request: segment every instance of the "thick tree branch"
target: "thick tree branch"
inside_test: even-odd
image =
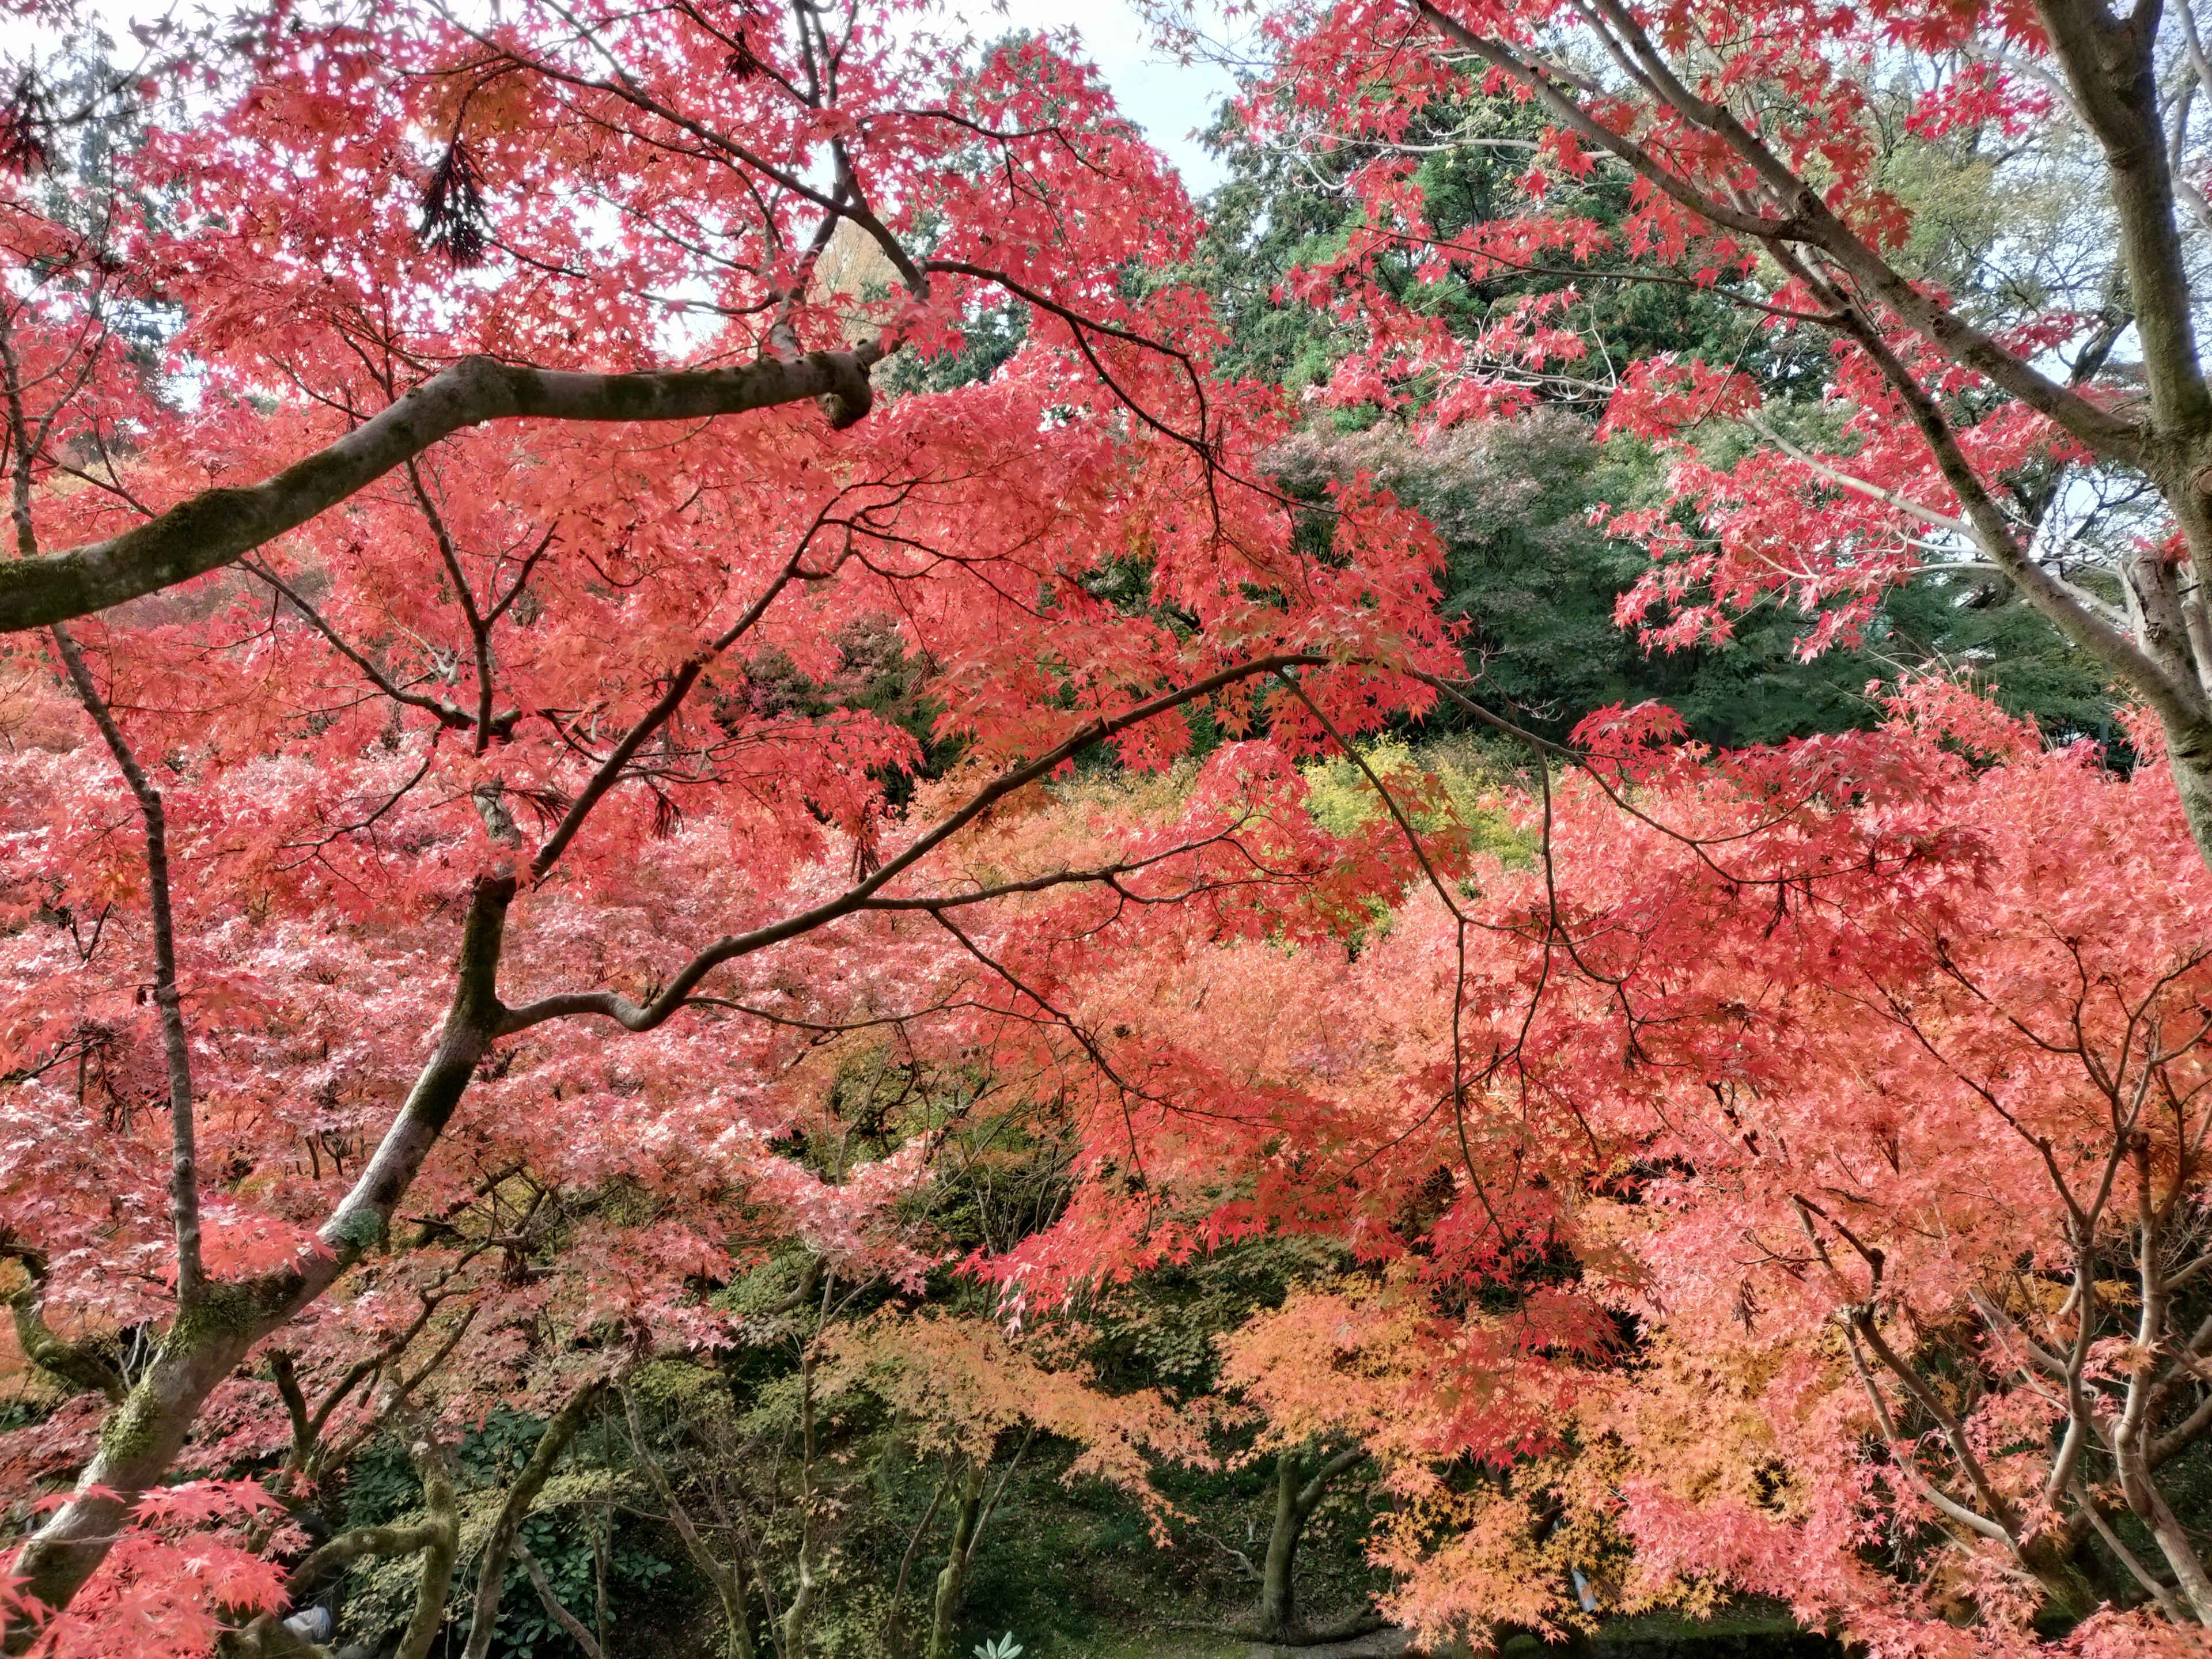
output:
[[[1960,501],[1979,546],[2039,611],[2074,643],[2133,684],[2172,732],[2202,725],[2207,717],[2203,695],[2193,674],[2183,679],[2127,636],[2078,604],[2057,579],[2028,557],[1966,456],[1942,410],[1875,327],[1842,295],[1799,264],[1796,270],[1836,301],[1845,319],[1842,329],[1865,352],[1889,383],[1926,443],[1942,475]]]
[[[821,401],[834,427],[849,426],[866,416],[872,396],[867,372],[884,355],[881,345],[871,342],[849,351],[810,353],[792,361],[772,358],[728,368],[605,375],[550,370],[469,356],[434,375],[358,428],[257,486],[207,490],[112,539],[0,566],[0,633],[44,626],[123,603],[219,568],[331,507],[453,433],[488,421],[521,418],[600,422],[696,420],[812,399]]]
[[[2184,1617],[2170,1590],[2149,1571],[2112,1528],[2094,1497],[2077,1482],[2073,1492],[2080,1510],[2107,1547],[2146,1591],[2167,1618],[2179,1624]]]
[[[1362,1461],[1367,1455],[1364,1448],[1353,1447],[1338,1452],[1327,1460],[1297,1493],[1295,1500],[1296,1508],[1301,1516],[1310,1516],[1325,1494],[1326,1489],[1336,1478]]]
[[[480,877],[472,889],[455,971],[455,991],[439,1042],[403,1107],[355,1185],[319,1231],[326,1249],[247,1285],[215,1284],[207,1291],[220,1316],[173,1321],[152,1362],[111,1419],[97,1453],[80,1474],[76,1494],[25,1544],[12,1566],[28,1594],[49,1607],[64,1607],[103,1559],[138,1496],[163,1475],[184,1445],[203,1403],[258,1340],[328,1288],[362,1252],[384,1237],[393,1210],[427,1157],[494,1039],[499,1006],[495,988],[506,915],[516,886],[511,875]]]
[[[2146,20],[2119,21],[2101,5],[2078,0],[2040,0],[2036,9],[2078,112],[2104,150],[2106,181],[2118,222],[2122,252],[2154,423],[2163,437],[2190,442],[2212,431],[2212,397],[2208,396],[2192,324],[2193,301],[2176,218],[2173,183],[2161,119],[2162,105],[2153,54],[2157,28],[2155,11]]]
[[[426,1659],[441,1632],[445,1606],[459,1553],[459,1522],[458,1501],[444,1455],[426,1424],[410,1424],[409,1451],[422,1482],[429,1519],[425,1524],[430,1534],[424,1547],[425,1556],[416,1606],[392,1659]]]
[[[120,1372],[103,1357],[85,1345],[69,1342],[54,1333],[45,1320],[38,1282],[35,1279],[9,1299],[15,1333],[24,1356],[40,1369],[80,1392],[98,1392],[116,1403],[124,1399],[127,1387]]]

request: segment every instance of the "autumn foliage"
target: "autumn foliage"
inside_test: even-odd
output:
[[[1776,1596],[1887,1651],[1948,1651],[1963,1616],[1992,1651],[2022,1642],[2051,1602],[2089,1611],[2080,1546],[2126,1504],[2148,1520],[2166,1506],[2172,1463],[2203,1431],[2191,1384],[2202,1317],[2185,1309],[2203,1254],[2204,875],[2162,780],[2115,781],[2086,752],[2040,753],[2029,733],[1951,689],[1927,688],[1855,754],[1808,745],[1747,775],[1629,754],[1642,782],[1624,814],[1615,772],[1555,791],[1549,868],[1492,871],[1469,919],[1523,948],[1484,951],[1459,1036],[1468,1103],[1454,1114],[1448,1010],[1456,921],[1421,900],[1318,994],[1402,1010],[1300,1054],[1301,1069],[1344,1079],[1308,1180],[1334,1166],[1379,1266],[1346,1288],[1298,1298],[1234,1340],[1231,1367],[1284,1434],[1351,1433],[1372,1449],[1407,1505],[1382,1546],[1405,1575],[1398,1611],[1427,1628],[1505,1619],[1545,1630],[1575,1623],[1574,1569],[1632,1605],[1699,1601],[1721,1583]],[[2076,1639],[2117,1653],[2151,1637],[2090,1622]],[[2127,896],[2078,878],[2089,867],[2124,869]],[[2186,1585],[2196,1553],[2176,1522],[2174,1571]]]
[[[1156,1465],[1209,1463],[1224,1415],[1099,1380],[1039,1333],[1105,1285],[1259,1240],[1322,1240],[1337,1267],[1224,1339],[1224,1377],[1285,1456],[1316,1438],[1371,1459],[1394,1503],[1370,1547],[1395,1577],[1384,1610],[1430,1639],[1583,1630],[1605,1611],[1765,1595],[1877,1654],[2187,1653],[2212,1595],[2185,1497],[2212,1421],[2212,1240],[2203,1205],[2212,937],[2194,635],[2148,625],[2100,657],[2143,699],[2126,769],[2088,741],[2055,746],[1949,679],[1908,682],[1867,732],[1716,753],[1655,706],[1608,709],[1553,745],[1475,703],[1436,591],[1437,538],[1365,482],[1293,500],[1266,474],[1288,400],[1212,371],[1225,329],[1177,270],[1201,220],[1090,71],[1036,38],[979,46],[927,6],[782,16],[751,4],[258,15],[170,102],[179,52],[119,91],[143,142],[85,176],[14,155],[0,228],[0,358],[16,555],[0,580],[0,1245],[16,1350],[56,1397],[0,1451],[26,1529],[0,1601],[10,1652],[282,1654],[307,1588],[352,1561],[421,1562],[399,1650],[486,1653],[523,1527],[586,1418],[615,1419],[744,1654],[763,1613],[796,1659],[831,1513],[816,1416],[863,1396],[897,1415],[964,1517],[935,1603],[942,1650],[1001,1436],[1055,1436],[1169,1530]],[[1669,506],[1610,520],[1656,556],[1624,618],[1681,645],[1780,591],[1820,611],[1807,648],[1850,635],[1933,532],[1979,538],[1991,478],[2130,442],[2092,374],[2046,397],[2033,358],[2083,330],[1958,345],[1939,300],[1882,279],[1902,222],[1853,139],[1867,112],[1832,56],[2048,30],[2021,17],[1844,12],[1732,44],[1702,93],[1574,103],[1572,82],[1521,59],[1548,14],[1361,3],[1273,19],[1282,68],[1251,112],[1382,146],[1355,185],[1374,222],[1302,287],[1364,331],[1330,395],[1441,422],[1515,415],[1583,347],[1556,304],[1530,301],[1471,347],[1377,279],[1383,257],[1421,245],[1425,282],[1628,244],[1711,285],[1765,270],[1767,322],[1832,328],[1850,473],[1785,441],[1723,463],[1694,445],[1705,421],[1759,418],[1754,386],[1707,363],[1640,361],[1620,377],[1607,419],[1672,453]],[[781,1344],[798,1357],[796,1497],[795,1597],[759,1607],[757,1569],[702,1541],[635,1398],[640,1381]],[[1515,91],[1552,109],[1521,216],[1463,246],[1434,236],[1390,144],[1425,100]],[[986,1121],[1064,1149],[1035,1221],[959,1252],[933,1203],[972,1173]],[[296,1518],[370,1444],[402,1447],[423,1499],[410,1521],[309,1538]],[[1764,155],[1828,183],[1778,231],[1725,103],[1736,85],[1788,86],[1795,112]],[[1515,758],[1452,776],[1369,739],[1447,709],[1512,741]],[[1639,179],[1618,233],[1540,205],[1553,180],[1586,176],[1607,132]],[[520,1409],[549,1425],[500,1486],[459,1490],[452,1456],[470,1426]],[[1015,303],[1028,335],[989,375],[930,380],[981,314]],[[1912,118],[2027,120],[2039,93],[1959,76]],[[1677,52],[1715,17],[1600,9],[1610,29]],[[804,1273],[769,1309],[732,1288],[794,1257]],[[1357,811],[1316,810],[1322,760],[1353,770]],[[918,1306],[933,1273],[979,1298],[959,1317]],[[1925,404],[2002,391],[1960,433]],[[2033,583],[2008,528],[1992,560]]]

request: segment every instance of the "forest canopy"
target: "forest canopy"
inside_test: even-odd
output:
[[[0,0],[0,450],[13,538],[0,592],[0,1648],[39,1656],[1004,1659],[1310,1647],[1376,1633],[1425,1653],[1740,1649],[1947,1659],[2205,1654],[2212,1615],[2212,398],[2200,356],[2212,67],[2187,4],[1353,0],[1146,10],[1159,48],[1232,64],[1239,89],[1207,129],[1225,181],[1194,200],[1069,35],[916,0],[298,3],[122,25],[74,0]]]

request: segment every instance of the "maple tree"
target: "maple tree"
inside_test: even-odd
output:
[[[1316,1623],[1307,1619],[1299,1603],[1296,1571],[1298,1550],[1308,1523],[1335,1481],[1365,1459],[1364,1448],[1352,1444],[1305,1459],[1295,1446],[1279,1447],[1274,1455],[1273,1496],[1265,1548],[1255,1572],[1259,1588],[1255,1614],[1249,1626],[1240,1626],[1237,1632],[1272,1643],[1309,1644],[1350,1638],[1380,1627],[1381,1620],[1364,1607],[1346,1618]]]
[[[1358,1268],[1302,1291],[1225,1339],[1226,1377],[1265,1412],[1270,1445],[1333,1438],[1373,1455],[1398,1501],[1372,1545],[1399,1577],[1384,1611],[1429,1633],[1586,1628],[1600,1609],[1711,1606],[1718,1590],[1767,1595],[1879,1651],[1921,1652],[2030,1650],[2055,1619],[2081,1652],[2194,1651],[2203,1560],[2175,1495],[2193,1488],[2212,1414],[2201,1370],[2212,1327],[2203,1292],[2206,878],[2176,799],[2154,766],[2122,780],[1954,686],[1911,688],[1881,731],[1722,757],[1675,744],[1651,711],[1586,725],[1584,769],[1491,801],[1529,836],[1410,894],[1358,949],[1246,944],[1165,976],[1157,1018],[1243,1079],[1245,1111],[1193,1117],[1149,1152],[1142,1202],[1100,1181],[994,1270],[1028,1283],[1088,1271],[1117,1227],[1167,1254],[1260,1234],[1310,1231],[1351,1244]],[[1370,769],[1374,816],[1415,829],[1452,806],[1390,767]],[[1278,1010],[1272,1024],[1225,1018],[1223,999]]]
[[[1233,734],[1290,689],[1358,732],[1432,695],[1395,668],[1451,661],[1431,613],[1433,540],[1389,502],[1345,491],[1325,556],[1293,544],[1291,514],[1249,464],[1279,419],[1267,392],[1212,382],[1202,299],[1125,291],[1122,268],[1170,258],[1193,233],[1190,209],[1089,74],[1035,40],[978,53],[914,15],[728,5],[641,16],[546,8],[480,27],[434,9],[358,18],[272,12],[210,51],[191,119],[156,121],[114,180],[50,177],[36,82],[18,88],[0,327],[15,559],[0,569],[9,647],[4,1239],[26,1350],[82,1395],[33,1434],[33,1464],[75,1483],[13,1559],[8,1641],[99,1651],[228,1609],[272,1644],[287,1591],[265,1569],[216,1585],[144,1565],[178,1512],[143,1503],[177,1463],[275,1457],[297,1488],[363,1432],[403,1426],[434,1498],[451,1427],[489,1398],[538,1397],[556,1418],[651,1354],[726,1339],[692,1288],[781,1237],[846,1275],[911,1274],[921,1257],[887,1218],[930,1163],[927,1135],[830,1171],[778,1148],[824,1102],[836,1034],[852,1027],[1090,1079],[1097,1124],[1127,1124],[1137,1037],[1069,1021],[1053,988],[1088,963],[1234,932],[1325,930],[1396,878],[1391,842],[1321,831],[1279,744],[1228,744],[1161,812],[1034,814],[1041,783],[1102,744],[1139,773],[1186,752],[1194,708]],[[794,708],[783,687],[834,680],[847,651],[888,632],[926,669],[951,770],[930,780],[914,733],[860,707]],[[1033,313],[1029,344],[988,382],[878,403],[868,374],[892,352],[937,352],[994,295]],[[404,1649],[433,1639],[456,1559],[456,1495],[415,1528],[332,1539],[307,1559],[421,1553],[427,1591]],[[470,1651],[489,1642],[504,1545],[480,1565]],[[210,1560],[263,1561],[268,1530],[247,1515]],[[1141,605],[1102,599],[1131,564],[1145,573]]]
[[[940,1460],[944,1471],[922,1524],[950,1498],[954,1529],[933,1589],[927,1659],[949,1659],[963,1585],[1016,1462],[1039,1430],[1074,1444],[1079,1450],[1062,1479],[1103,1478],[1133,1495],[1160,1532],[1168,1507],[1150,1481],[1150,1465],[1159,1459],[1201,1463],[1208,1455],[1191,1425],[1153,1389],[1110,1395],[1096,1388],[1080,1366],[1049,1364],[1050,1343],[1017,1344],[990,1322],[926,1316],[872,1319],[841,1334],[830,1376],[831,1386],[866,1389],[890,1408],[909,1431],[915,1455]],[[1008,1431],[1019,1429],[1023,1439],[994,1483],[990,1479],[997,1443]]]
[[[1852,638],[1888,587],[1929,564],[2001,575],[2071,643],[2159,714],[2167,758],[2200,843],[2212,855],[2212,613],[2206,606],[2212,416],[2196,334],[2205,210],[2200,31],[2189,7],[2054,0],[2027,5],[1741,8],[1686,1],[1499,5],[1450,0],[1352,0],[1339,5],[1251,9],[1267,67],[1241,106],[1243,130],[1316,159],[1358,210],[1338,238],[1283,289],[1330,313],[1358,343],[1328,383],[1328,397],[1445,424],[1596,392],[1609,429],[1643,434],[1670,453],[1668,503],[1616,513],[1611,528],[1646,544],[1656,562],[1620,608],[1659,647],[1727,639],[1734,614],[1780,598],[1814,617],[1806,650]],[[1980,260],[1948,270],[1917,238],[1904,179],[1915,161],[2063,194],[2070,217],[2050,234],[1986,237]],[[1619,286],[1642,283],[1743,318],[1734,350],[1637,349],[1596,322]],[[1525,171],[1480,213],[1457,198],[1449,159],[1502,145],[1526,155]],[[1771,398],[1743,359],[1755,348],[1814,371],[1820,408]],[[1196,43],[1216,21],[1208,8],[1161,8]],[[1753,441],[1709,443],[1724,427]]]
[[[1826,607],[1813,645],[1842,637],[1927,543],[1993,562],[2149,706],[2125,780],[1940,683],[1909,685],[1880,730],[1729,755],[1686,744],[1663,710],[1607,710],[1558,744],[1476,704],[1437,606],[1435,537],[1357,477],[1289,501],[1261,476],[1281,400],[1212,373],[1224,336],[1202,294],[1132,276],[1187,265],[1198,219],[1090,73],[1035,40],[980,49],[914,9],[415,9],[249,20],[106,173],[50,171],[70,113],[25,78],[9,108],[0,372],[15,559],[2,566],[0,1249],[17,1345],[65,1400],[0,1445],[13,1490],[58,1489],[9,1568],[6,1641],[61,1652],[296,1650],[331,1572],[383,1560],[403,1652],[488,1651],[513,1580],[584,1644],[523,1531],[588,1416],[613,1419],[742,1652],[757,1607],[783,1659],[805,1649],[832,1526],[814,1428],[823,1372],[924,1422],[953,1523],[928,1646],[946,1650],[1002,1431],[1036,1424],[1139,1493],[1146,1452],[1207,1456],[1158,1399],[1107,1396],[1010,1336],[1088,1287],[1249,1239],[1317,1234],[1355,1263],[1224,1342],[1279,1462],[1264,1620],[1297,1634],[1291,1564],[1324,1472],[1371,1456],[1398,1505],[1376,1536],[1393,1615],[1431,1632],[1577,1627],[1597,1609],[1763,1590],[1887,1651],[2021,1651],[2056,1613],[2082,1653],[2179,1646],[2212,1594],[2170,1487],[2204,1442],[2204,843],[2212,787],[2196,474],[2207,441],[2166,148],[2112,140],[2126,319],[2045,313],[1990,328],[1899,266],[1863,60],[1902,49],[1960,56],[1915,120],[2022,121],[2053,70],[2101,137],[2159,116],[2082,30],[2157,70],[2180,21],[1877,10],[1739,30],[1742,10],[1487,12],[1363,3],[1276,20],[1286,73],[1251,108],[1376,147],[1355,178],[1371,222],[1305,287],[1370,331],[1336,392],[1450,420],[1523,409],[1582,336],[1542,294],[1468,344],[1371,275],[1411,247],[1434,283],[1589,252],[1599,233],[1540,198],[1601,164],[1630,170],[1632,251],[1779,326],[1834,331],[1835,443],[1808,447],[1737,373],[1687,358],[1629,365],[1608,418],[1675,447],[1671,508],[1612,520],[1662,556],[1638,599],[1675,607],[1658,639],[1725,631],[1729,609],[1783,589]],[[946,1248],[915,1209],[977,1118],[1004,1109],[1065,1132],[1049,1210],[975,1250],[1002,1328],[921,1313],[836,1328],[834,1288],[920,1287]],[[799,1495],[667,1465],[639,1400],[674,1370],[715,1364],[820,1296],[794,1351]],[[1425,227],[1402,123],[1431,99],[1525,95],[1553,122],[1521,213],[1455,241]],[[2145,480],[2164,504],[2110,604],[2041,541],[2061,478]],[[298,1507],[368,1443],[398,1437],[420,1505],[318,1540]],[[1442,702],[1522,746],[1525,774],[1475,778],[1364,740]],[[546,1426],[495,1480],[456,1467],[466,1426],[520,1405]],[[721,1292],[796,1247],[801,1287],[770,1316]],[[695,1503],[775,1510],[773,1548],[690,1524]],[[924,371],[1000,337],[1009,306],[1028,323],[988,378]],[[888,660],[912,678],[901,721],[857,689]],[[1696,447],[1717,418],[1762,433],[1745,460]],[[2148,401],[2116,386],[2112,352],[2134,329]],[[1545,52],[1579,30],[1614,67]]]

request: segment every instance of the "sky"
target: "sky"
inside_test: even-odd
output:
[[[1120,107],[1176,166],[1189,192],[1200,195],[1223,180],[1224,170],[1190,133],[1210,124],[1219,103],[1235,92],[1235,82],[1226,69],[1206,64],[1179,64],[1152,47],[1146,26],[1129,0],[1000,0],[1000,3],[975,7],[971,14],[979,36],[990,32],[990,21],[1003,15],[1005,28],[1048,31],[1073,27],[1080,34],[1085,55],[1103,72]]]
[[[1209,124],[1222,100],[1235,92],[1234,79],[1225,69],[1208,63],[1179,64],[1152,46],[1149,28],[1132,0],[949,0],[947,10],[965,15],[979,40],[1020,28],[1048,33],[1072,29],[1080,36],[1082,53],[1103,71],[1121,108],[1175,164],[1193,196],[1202,194],[1223,180],[1224,171],[1191,134]],[[119,41],[128,43],[131,20],[167,10],[167,0],[94,0],[93,9]]]

